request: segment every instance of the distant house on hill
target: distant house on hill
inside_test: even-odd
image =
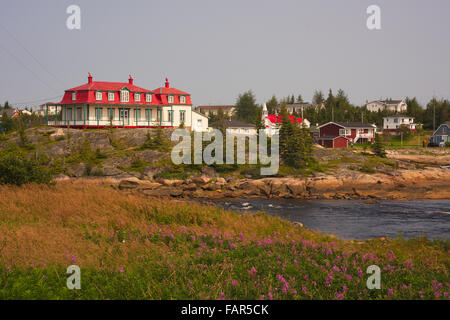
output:
[[[376,131],[376,126],[368,123],[354,122],[330,122],[318,127],[319,131],[319,136],[317,140],[320,145],[330,148],[347,148],[349,143],[363,143],[374,142]]]
[[[257,134],[255,125],[243,121],[231,119],[225,121],[225,126],[227,134],[228,133],[234,134],[253,135]],[[215,122],[211,124],[212,129],[213,128],[218,128],[219,124],[218,122]]]
[[[220,109],[222,109],[223,113],[227,116],[231,117],[235,111],[235,106],[231,105],[210,105],[206,106],[197,106],[195,109],[196,111],[201,113],[209,117],[211,115],[217,115]]]
[[[368,111],[376,112],[381,111],[387,111],[399,113],[399,112],[403,112],[407,111],[407,105],[405,100],[394,100],[388,99],[390,100],[377,100],[370,102],[369,101],[366,105]]]
[[[308,109],[309,108],[315,108],[316,110],[325,106],[322,105],[320,106],[306,102],[304,103],[300,103],[288,104],[285,106],[289,114],[291,114],[291,115],[295,113],[299,115],[303,115],[304,110]],[[280,105],[279,104],[276,108],[276,111],[278,114],[281,110],[282,106]]]
[[[430,139],[430,145],[433,146],[442,146],[446,144],[444,143],[450,142],[450,137],[449,139],[450,133],[450,121],[447,121],[439,126],[437,130],[435,131]]]
[[[56,114],[57,104],[51,102],[47,102],[45,103],[40,105],[38,110],[36,110],[36,114],[43,117],[47,115],[54,115]]]

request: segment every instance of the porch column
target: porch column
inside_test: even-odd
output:
[[[83,122],[85,126],[86,123],[86,106],[87,105],[83,104]]]
[[[64,105],[63,107],[64,109],[64,124],[67,125],[67,106]]]
[[[123,127],[125,127],[125,123],[124,118],[125,120],[124,113],[124,109],[125,109],[123,104],[122,108],[123,114],[122,113],[123,123]]]
[[[138,126],[138,107],[136,107],[135,110],[135,116],[136,126]]]
[[[173,120],[174,116],[173,111],[173,107],[171,104],[171,125],[173,128],[173,122],[174,118]]]
[[[159,118],[160,122],[160,126],[159,124],[160,128],[162,125],[162,115],[163,117],[162,111],[162,107],[159,107],[159,116],[160,120]]]
[[[49,122],[48,124],[48,104],[46,104],[46,124],[48,127]]]

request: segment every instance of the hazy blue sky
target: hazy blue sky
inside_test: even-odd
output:
[[[417,96],[421,102],[427,102],[433,95],[450,98],[450,0],[419,1],[413,0],[310,0],[306,1],[224,0],[136,1],[77,0],[1,1],[0,18],[0,101],[20,102],[38,100],[62,95],[64,90],[87,82],[87,73],[91,72],[95,80],[127,82],[129,72],[134,76],[136,85],[151,89],[159,87],[167,76],[173,86],[191,93],[194,105],[209,104],[233,104],[239,93],[252,89],[260,103],[274,94],[280,97],[290,94],[302,94],[305,100],[310,100],[315,89],[327,90],[343,88],[355,104],[382,97],[402,98],[408,96]],[[366,8],[374,3],[381,7],[382,30],[372,32],[366,28]],[[81,30],[67,30],[66,25],[66,8],[73,3],[81,7]]]

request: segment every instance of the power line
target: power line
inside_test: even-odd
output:
[[[0,27],[2,27],[5,32],[9,34],[27,53],[34,59],[37,64],[50,75],[59,83],[63,82],[60,80],[51,72],[31,53],[16,36],[7,29],[0,23]]]
[[[56,89],[49,85],[33,71],[29,68],[18,58],[7,49],[7,48],[0,44],[0,48],[1,48],[5,51],[19,64],[24,68],[34,75],[37,79],[50,89],[53,91],[57,91]]]
[[[50,100],[62,97],[64,95],[60,95],[56,96],[47,98],[43,98],[43,99],[29,101],[19,102],[11,102],[11,104],[14,104],[19,105],[32,103],[37,102],[41,102]]]

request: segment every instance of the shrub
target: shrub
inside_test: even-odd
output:
[[[156,150],[163,152],[167,152],[170,148],[170,144],[166,137],[164,135],[162,128],[159,127],[156,131],[156,133],[154,137],[151,136],[149,132],[148,134],[147,132],[146,139],[140,149],[143,150],[147,149]]]
[[[22,185],[28,183],[41,183],[48,184],[51,182],[52,178],[51,172],[45,167],[41,165],[35,160],[31,159],[27,159],[22,155],[18,153],[4,152],[0,156],[0,184],[5,184]]]

